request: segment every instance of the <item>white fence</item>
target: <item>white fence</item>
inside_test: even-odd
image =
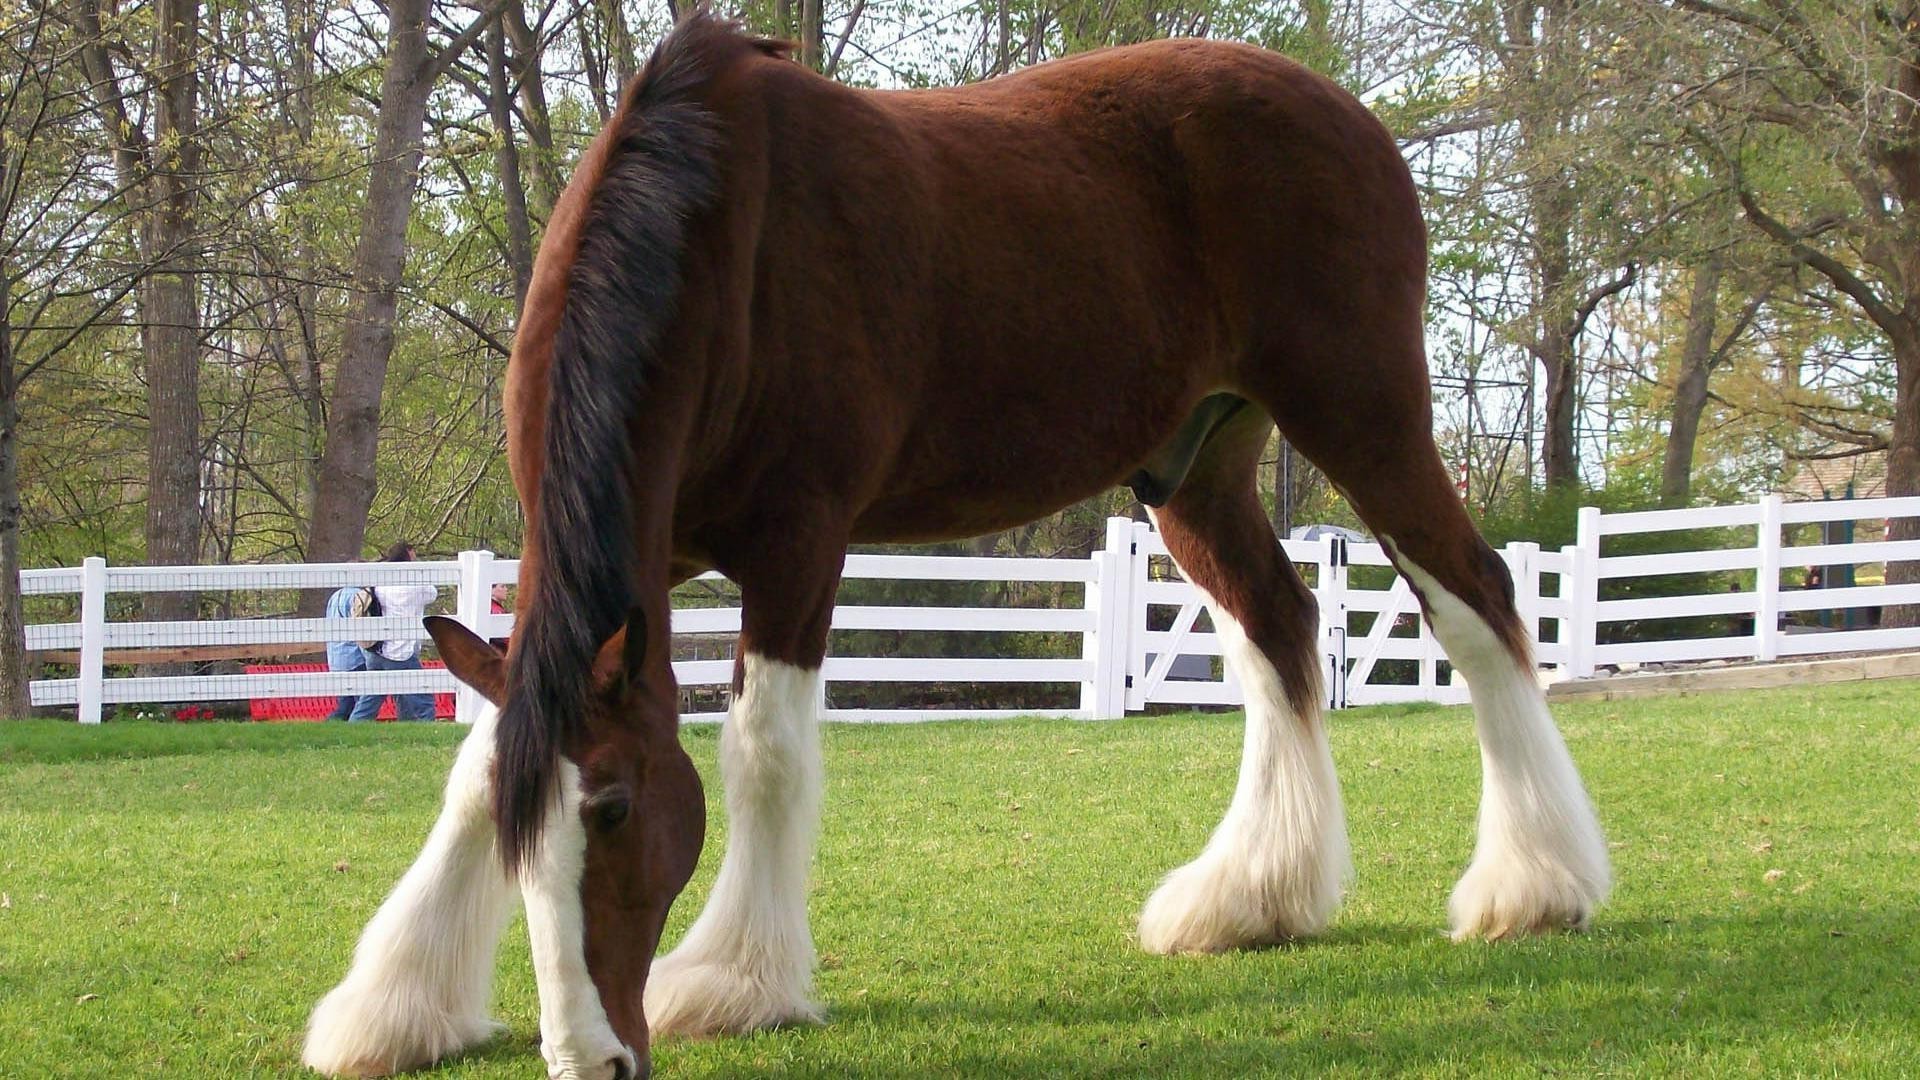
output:
[[[1920,516],[1920,498],[1786,504],[1773,495],[1751,505],[1608,515],[1589,507],[1579,515],[1579,542],[1554,553],[1523,542],[1501,552],[1513,574],[1517,605],[1536,638],[1540,665],[1559,676],[1590,676],[1598,667],[1720,658],[1774,659],[1780,656],[1920,647],[1920,629],[1838,629],[1786,625],[1799,614],[1920,603],[1920,583],[1809,590],[1783,587],[1782,571],[1920,560],[1920,541],[1794,544],[1790,539],[1813,524]],[[1081,586],[1079,607],[840,605],[832,617],[835,630],[1016,632],[1079,635],[1080,655],[1054,658],[829,656],[824,683],[1078,684],[1078,704],[1058,714],[1100,719],[1165,704],[1233,705],[1241,701],[1239,687],[1220,665],[1218,637],[1201,625],[1205,597],[1181,578],[1149,525],[1111,518],[1103,548],[1085,559],[849,555],[847,579],[1065,583]],[[107,650],[213,646],[279,647],[361,639],[425,639],[419,623],[401,619],[244,619],[174,622],[108,621],[108,594],[245,589],[331,589],[346,585],[422,583],[452,589],[453,615],[485,637],[507,637],[513,617],[489,614],[490,586],[516,578],[517,562],[470,551],[449,562],[253,566],[112,568],[96,557],[78,568],[24,571],[23,593],[77,595],[79,621],[29,626],[28,649],[77,651],[77,676],[33,683],[34,705],[73,705],[81,721],[96,722],[109,705],[455,690],[452,677],[439,670],[179,676],[108,675]],[[1320,648],[1329,706],[1400,701],[1463,702],[1467,688],[1453,679],[1404,579],[1391,575],[1379,545],[1328,538],[1283,543],[1321,606]],[[874,721],[1035,713],[1035,709],[828,709],[828,717]],[[1718,542],[1697,550],[1620,555],[1624,539],[1683,530],[1713,531]],[[739,608],[676,609],[675,634],[736,634]],[[1734,589],[1615,599],[1645,579],[1725,581],[1735,571]],[[729,684],[731,659],[676,661],[682,687]],[[1692,636],[1614,643],[1609,625],[1665,619]],[[458,715],[470,719],[479,702],[461,687]],[[1711,620],[1731,633],[1697,636],[1702,617]]]
[[[1589,507],[1580,512],[1578,542],[1566,550],[1574,560],[1571,673],[1584,677],[1605,666],[1718,659],[1772,660],[1788,656],[1920,648],[1920,628],[1822,629],[1799,618],[1810,612],[1866,612],[1886,606],[1920,604],[1920,584],[1885,584],[1830,588],[1794,588],[1783,584],[1783,573],[1801,577],[1811,568],[1852,571],[1903,560],[1920,561],[1920,540],[1830,543],[1819,535],[1830,522],[1879,525],[1896,518],[1920,517],[1920,497],[1785,503],[1777,494],[1749,504],[1690,510],[1605,514]],[[1695,619],[1705,616],[1729,616],[1724,634],[1679,637],[1607,643],[1605,626],[1631,621]],[[1734,589],[1637,598],[1601,599],[1626,583],[1686,574],[1697,582],[1710,573],[1733,579]],[[1696,549],[1646,554],[1611,554],[1607,550],[1630,537],[1683,530],[1711,533],[1720,541]]]

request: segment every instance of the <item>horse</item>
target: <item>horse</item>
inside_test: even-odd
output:
[[[805,893],[824,787],[816,705],[833,604],[848,544],[956,539],[1023,524],[1125,483],[1148,505],[1181,572],[1201,589],[1247,703],[1240,775],[1222,820],[1195,859],[1165,876],[1139,915],[1138,944],[1154,953],[1211,953],[1309,938],[1328,926],[1350,868],[1344,812],[1321,712],[1315,601],[1278,545],[1256,494],[1256,464],[1274,426],[1324,472],[1382,542],[1471,691],[1484,775],[1475,851],[1448,904],[1455,937],[1494,939],[1586,925],[1610,886],[1606,845],[1579,774],[1548,713],[1506,569],[1472,526],[1435,447],[1423,332],[1427,240],[1413,182],[1393,137],[1352,95],[1294,62],[1249,45],[1178,39],[1085,53],[959,89],[852,90],[793,63],[787,46],[697,13],[664,37],[578,165],[546,228],[512,350],[506,389],[510,466],[528,524],[520,581],[521,618],[506,655],[449,619],[428,626],[450,669],[491,703],[462,745],[426,848],[367,926],[345,979],[315,1007],[303,1060],[322,1073],[365,1076],[423,1065],[485,1041],[492,955],[517,887],[527,915],[550,1078],[644,1077],[652,1038],[741,1032],[821,1019]],[[710,568],[738,583],[743,608],[732,703],[718,746],[730,837],[706,906],[671,953],[655,958],[667,910],[692,875],[704,838],[703,787],[681,744],[669,648],[670,587]]]

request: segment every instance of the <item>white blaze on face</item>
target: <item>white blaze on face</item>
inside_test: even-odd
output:
[[[579,769],[563,758],[556,776],[560,797],[545,816],[535,864],[523,873],[521,882],[541,1007],[541,1048],[551,1080],[610,1080],[619,1075],[638,1076],[637,1055],[614,1034],[585,961],[585,931],[581,887],[588,838],[579,812],[583,796]]]

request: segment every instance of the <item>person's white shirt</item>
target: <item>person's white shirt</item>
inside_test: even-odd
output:
[[[382,617],[404,617],[411,623],[418,623],[424,615],[427,607],[437,598],[438,588],[430,584],[409,585],[376,585],[375,591],[381,605]],[[377,647],[381,656],[390,661],[403,662],[417,655],[421,642],[416,639],[383,640]]]

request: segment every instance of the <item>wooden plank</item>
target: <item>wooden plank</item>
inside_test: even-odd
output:
[[[1828,500],[1787,503],[1783,509],[1782,520],[1788,523],[1877,520],[1906,516],[1920,516],[1920,497],[1909,496],[1867,499]]]
[[[104,652],[104,663],[110,665],[143,666],[188,662],[235,660],[258,660],[264,662],[276,662],[311,659],[325,656],[325,646],[321,643],[297,643],[264,647],[257,645],[223,645],[164,648],[110,649]],[[48,650],[31,652],[33,662],[64,664],[78,664],[81,656],[77,650]]]
[[[1891,561],[1909,561],[1920,560],[1920,540],[1906,540],[1804,545],[1781,548],[1781,566],[1793,567],[1821,565],[1852,565]]]
[[[1722,614],[1753,614],[1758,608],[1758,596],[1751,592],[1725,592],[1718,593],[1649,597],[1633,599],[1599,601],[1596,606],[1598,622],[1608,622],[1638,619],[1678,618]]]
[[[1749,634],[1741,636],[1601,644],[1593,647],[1592,658],[1597,665],[1632,663],[1664,663],[1753,657],[1753,639]]]
[[[258,564],[236,564],[205,566],[159,566],[113,567],[107,568],[108,590],[115,593],[134,593],[201,590],[210,591],[232,590],[335,589],[347,584],[364,585],[428,584],[443,588],[458,585],[458,564],[446,561],[404,563]]]
[[[1759,523],[1760,505],[1751,503],[1728,506],[1675,510],[1660,510],[1601,514],[1600,535],[1640,534],[1693,529],[1751,527]]]
[[[1040,582],[1088,582],[1094,575],[1093,562],[1086,559],[1019,557],[914,556],[851,554],[844,560],[843,579],[933,580],[992,582],[1015,581]]]

